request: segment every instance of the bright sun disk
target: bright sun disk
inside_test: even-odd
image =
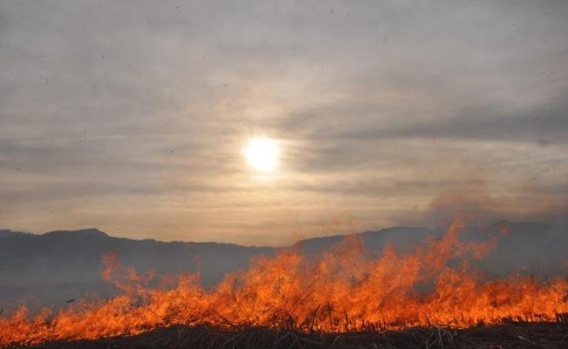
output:
[[[249,139],[244,149],[244,154],[247,164],[254,169],[266,173],[274,172],[277,168],[279,164],[279,148],[277,143],[274,139],[266,137],[256,137]]]

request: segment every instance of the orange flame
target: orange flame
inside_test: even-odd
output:
[[[198,274],[178,277],[173,288],[152,288],[146,284],[154,275],[140,276],[133,271],[121,269],[116,253],[103,257],[103,278],[114,281],[124,294],[109,300],[90,302],[84,300],[53,315],[48,309],[32,316],[24,306],[8,317],[0,319],[0,345],[18,344],[23,345],[58,340],[92,339],[120,335],[133,335],[164,326],[205,324],[225,328],[260,326],[276,328],[295,328],[300,330],[345,331],[364,329],[398,329],[409,326],[432,326],[467,327],[483,323],[488,324],[499,323],[507,319],[527,319],[535,321],[553,321],[556,315],[568,312],[568,280],[560,278],[541,283],[530,277],[516,276],[490,282],[468,269],[467,258],[481,258],[495,245],[496,239],[483,244],[459,241],[459,234],[464,228],[463,218],[458,217],[441,240],[431,239],[410,254],[399,253],[393,247],[386,247],[379,259],[369,258],[361,241],[353,237],[314,260],[305,257],[297,250],[288,250],[274,257],[261,257],[253,260],[249,269],[228,275],[215,290],[207,291],[202,288]],[[448,266],[455,259],[462,261],[457,268]]]

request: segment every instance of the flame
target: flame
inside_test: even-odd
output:
[[[411,253],[401,253],[387,246],[379,258],[371,258],[360,240],[350,237],[341,245],[326,252],[314,260],[303,256],[298,249],[290,249],[274,257],[261,257],[253,260],[249,269],[228,275],[214,290],[207,291],[201,286],[198,274],[181,276],[172,284],[151,288],[148,283],[156,277],[152,273],[142,276],[121,267],[116,254],[108,254],[103,259],[103,277],[124,291],[120,296],[107,300],[91,301],[83,300],[55,313],[46,308],[34,316],[24,306],[7,317],[0,318],[0,346],[35,344],[48,341],[90,339],[122,335],[134,335],[160,327],[176,325],[208,325],[224,328],[244,328],[251,326],[339,332],[366,329],[399,329],[410,326],[443,326],[460,328],[484,324],[495,324],[510,320],[553,321],[557,315],[568,312],[568,281],[563,277],[539,283],[534,278],[518,275],[496,280],[487,280],[468,268],[468,260],[482,257],[497,243],[496,239],[483,243],[463,242],[458,235],[465,228],[464,220],[459,216],[440,240],[430,239]]]

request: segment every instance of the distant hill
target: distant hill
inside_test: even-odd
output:
[[[411,246],[423,241],[430,236],[437,237],[441,235],[441,231],[418,227],[394,227],[376,231],[370,231],[354,234],[354,236],[361,239],[365,247],[370,251],[380,252],[385,246],[389,244],[400,249]],[[345,239],[344,235],[331,236],[307,239],[297,242],[294,246],[300,248],[306,255],[316,255],[324,250],[328,249]]]
[[[519,272],[542,278],[562,274],[568,275],[568,224],[550,224],[534,222],[506,222],[502,221],[486,226],[470,226],[460,234],[460,239],[466,241],[487,242],[496,237],[496,245],[482,259],[476,259],[471,262],[471,267],[482,272],[489,277],[495,277],[513,274]],[[445,230],[417,227],[395,227],[376,231],[371,231],[354,234],[361,239],[367,250],[378,257],[385,246],[391,245],[398,251],[411,252],[418,245],[423,244],[428,237],[439,238],[444,235]],[[307,255],[312,256],[341,242],[344,236],[333,236],[301,240],[294,245]]]
[[[24,235],[30,235],[30,233],[20,232],[14,231],[7,229],[0,229],[0,238],[5,237],[15,236]]]
[[[27,298],[31,303],[37,297],[45,301],[58,304],[88,292],[106,295],[112,292],[112,287],[102,280],[101,273],[103,269],[101,262],[103,255],[110,252],[116,252],[123,267],[132,267],[141,273],[152,270],[161,275],[176,275],[187,273],[201,272],[204,285],[211,286],[221,280],[225,274],[247,266],[252,256],[274,254],[274,249],[264,247],[246,247],[233,244],[211,243],[164,242],[152,240],[137,240],[111,237],[95,228],[75,231],[55,231],[39,235],[25,234],[3,234],[0,240],[0,305],[6,305]]]
[[[114,290],[112,286],[102,280],[101,274],[102,268],[101,259],[107,252],[115,252],[123,266],[133,268],[142,273],[152,270],[161,275],[175,275],[200,272],[203,284],[207,287],[214,286],[228,273],[247,268],[252,257],[273,255],[283,248],[251,247],[222,243],[164,242],[153,240],[136,240],[112,237],[96,229],[84,229],[75,231],[55,231],[43,234],[32,234],[0,229],[0,308],[9,307],[24,299],[29,304],[44,303],[62,306],[66,301],[77,298],[86,293],[96,293],[102,296],[110,295]],[[498,236],[500,244],[483,259],[473,263],[474,267],[490,275],[504,275],[522,270],[533,275],[544,277],[565,272],[563,266],[566,261],[566,248],[568,244],[568,232],[565,226],[526,222],[520,223],[500,222],[483,229],[472,227],[463,234],[465,239],[477,241],[487,241],[492,236]],[[400,250],[410,250],[415,246],[423,243],[428,237],[439,238],[444,231],[417,227],[396,227],[375,231],[369,231],[353,235],[362,241],[370,253],[378,256],[386,245],[391,245]],[[345,237],[338,235],[303,240],[290,247],[312,257],[341,242]]]

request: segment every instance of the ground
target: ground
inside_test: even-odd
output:
[[[492,326],[482,326],[465,329],[450,329],[434,327],[427,328],[423,327],[409,328],[402,331],[371,331],[344,333],[304,333],[292,330],[280,330],[264,328],[254,328],[223,330],[207,327],[174,327],[157,329],[143,334],[127,337],[123,336],[89,341],[54,342],[31,346],[27,348],[42,349],[86,348],[90,349],[179,348],[225,348],[230,349],[283,348],[352,349],[439,348],[448,349],[457,348],[486,349],[527,348],[568,348],[568,323],[559,323],[514,323]]]

